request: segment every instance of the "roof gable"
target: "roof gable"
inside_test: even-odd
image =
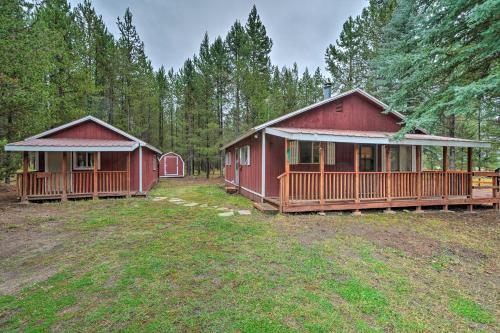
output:
[[[309,111],[314,110],[320,107],[348,96],[354,94],[359,94],[374,104],[378,106],[383,110],[388,109],[388,105],[361,89],[357,88],[344,92],[310,105],[303,108],[284,115],[252,128],[247,132],[223,146],[222,149],[226,148],[254,133],[264,129],[270,126],[283,122],[288,119],[295,117]],[[403,122],[404,122],[405,118],[402,114],[394,111],[390,111],[387,113],[392,115]],[[418,127],[418,130],[426,134],[428,133],[424,130]]]
[[[56,136],[56,134],[69,129],[83,124],[87,122],[92,122],[116,134],[115,139],[119,138],[121,139],[125,138],[135,142],[140,146],[146,147],[154,151],[159,154],[161,154],[160,150],[139,139],[136,137],[131,135],[126,132],[121,130],[116,127],[109,124],[95,117],[91,116],[87,116],[71,122],[70,122],[46,131],[38,134],[31,137],[27,138],[27,140],[43,138]]]

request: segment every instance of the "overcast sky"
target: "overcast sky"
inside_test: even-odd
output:
[[[258,12],[273,42],[271,57],[272,63],[281,66],[290,66],[296,61],[301,72],[306,66],[312,71],[318,66],[325,72],[324,54],[327,46],[338,38],[343,22],[350,16],[358,15],[366,4],[367,0],[261,0],[248,1],[242,0],[110,0],[91,0],[97,12],[102,16],[109,30],[118,38],[118,30],[116,26],[117,17],[123,15],[126,8],[130,6],[133,16],[133,21],[145,45],[147,55],[156,69],[163,65],[168,68],[178,69],[187,58],[198,52],[199,45],[206,30],[211,40],[220,35],[224,38],[236,18],[244,25],[253,4],[256,4]],[[72,7],[84,0],[70,0]]]

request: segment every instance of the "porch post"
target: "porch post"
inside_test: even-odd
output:
[[[443,198],[446,202],[447,204],[448,198],[448,189],[449,185],[448,172],[449,161],[448,160],[448,148],[447,146],[443,146],[443,158],[442,162],[443,176]],[[443,211],[448,211],[448,205],[446,204],[444,205],[443,206]]]
[[[285,138],[285,182],[284,191],[285,189],[284,199],[285,205],[288,205],[289,203],[289,182],[290,166],[288,156],[288,139]]]
[[[391,186],[392,181],[392,177],[391,156],[391,146],[386,144],[385,149],[385,154],[386,176],[386,198],[387,202],[391,202],[392,200],[391,196],[392,196],[391,190],[392,184]],[[386,210],[387,213],[391,213],[392,211],[390,206],[388,206]]]
[[[61,167],[63,180],[62,184],[63,188],[62,189],[62,194],[61,199],[62,201],[66,201],[67,199],[67,152],[63,152],[62,161],[62,169]]]
[[[320,154],[319,158],[320,162],[320,184],[319,182],[320,190],[320,194],[319,192],[320,199],[320,203],[322,206],[325,202],[324,197],[324,165],[325,161],[324,150],[324,142],[320,142],[319,152]]]
[[[97,152],[93,152],[93,199],[97,199],[98,195],[98,186],[97,167],[97,162],[98,164],[97,157]]]
[[[131,181],[130,174],[130,152],[128,152],[127,155],[127,167],[126,165],[127,171],[126,179],[127,183],[127,197],[130,197],[131,193],[130,190],[131,186],[130,185]]]
[[[22,202],[27,202],[28,177],[28,173],[29,159],[28,152],[24,151],[26,152],[23,152],[23,171],[21,201]]]
[[[472,160],[472,148],[468,146],[467,151],[467,197],[471,199],[472,199],[473,193],[473,182],[472,165],[473,161]],[[468,211],[473,211],[473,205],[472,204],[468,205]]]
[[[416,159],[415,164],[416,162],[417,182],[417,198],[418,204],[416,210],[417,212],[421,212],[422,210],[420,203],[422,194],[422,179],[421,168],[422,162],[421,164],[422,158],[422,146],[416,146]]]
[[[354,187],[355,203],[360,203],[359,188],[359,144],[355,143],[354,146]],[[354,212],[355,215],[361,214],[358,208],[356,208]]]

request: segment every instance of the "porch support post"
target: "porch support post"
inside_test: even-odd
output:
[[[391,202],[392,200],[391,195],[392,197],[391,188],[392,178],[391,157],[391,149],[390,145],[386,145],[385,148],[385,155],[386,175],[386,197],[387,202]],[[392,212],[391,207],[387,207],[386,212],[388,213]]]
[[[97,199],[98,195],[98,186],[97,167],[97,162],[98,164],[97,157],[97,152],[94,152],[93,155],[93,199]]]
[[[63,152],[62,155],[62,168],[61,166],[63,180],[62,185],[62,194],[61,199],[62,201],[66,201],[67,199],[67,152]]]
[[[355,203],[360,203],[359,186],[359,144],[355,143],[354,146],[354,189]],[[357,208],[356,208],[353,214],[357,215],[361,214],[359,209]]]
[[[448,172],[449,163],[448,156],[448,148],[447,146],[443,146],[442,168],[443,172],[443,198],[446,202],[448,199],[448,189],[449,185]],[[443,207],[443,211],[448,211],[448,206],[446,203]]]
[[[320,198],[320,203],[322,206],[325,202],[324,197],[324,165],[325,161],[324,150],[324,142],[320,142],[319,152],[320,154],[319,158],[320,166],[320,184],[319,182],[320,190],[319,196]]]
[[[285,205],[289,205],[289,184],[290,166],[288,156],[288,139],[285,138],[285,181],[284,192],[285,190],[284,197],[284,201]]]
[[[472,147],[468,147],[467,150],[467,197],[471,199],[472,199],[473,193],[473,183],[472,164],[473,164],[472,157]],[[473,205],[471,204],[469,205],[468,206],[468,210],[472,212],[473,210]]]
[[[22,185],[21,202],[27,202],[28,177],[28,173],[29,159],[28,152],[24,151],[26,152],[23,152],[23,170]]]
[[[127,165],[126,167],[127,173],[126,177],[127,187],[127,197],[130,197],[131,193],[130,188],[131,190],[131,185],[130,187],[131,182],[130,171],[130,167],[131,153],[129,152],[127,152],[127,162],[126,160]]]
[[[415,162],[416,166],[417,178],[417,196],[418,206],[416,207],[416,211],[418,212],[422,212],[422,209],[420,203],[422,195],[422,176],[421,172],[422,158],[422,146],[416,146],[416,155],[415,153],[416,158]]]

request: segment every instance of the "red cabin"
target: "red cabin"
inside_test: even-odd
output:
[[[91,116],[88,116],[28,138],[23,141],[7,144],[4,150],[23,152],[23,172],[17,174],[18,189],[21,200],[58,199],[66,200],[68,198],[120,196],[143,195],[157,183],[159,178],[158,156],[162,153],[158,149],[135,137],[103,121]]]
[[[422,206],[442,205],[444,210],[450,205],[467,205],[471,210],[473,204],[492,204],[498,209],[498,188],[482,189],[472,184],[474,176],[490,177],[495,185],[499,174],[494,172],[475,172],[472,168],[472,148],[490,147],[489,143],[464,139],[430,135],[420,129],[397,140],[392,136],[401,129],[405,117],[395,112],[386,112],[387,107],[384,103],[360,89],[354,89],[293,112],[255,127],[240,137],[225,145],[225,183],[228,191],[236,191],[258,203],[257,208],[273,205],[285,212],[340,210],[355,210],[370,208],[415,207],[420,210]],[[443,150],[443,164],[440,170],[422,170],[422,146],[441,146]],[[467,147],[469,160],[467,170],[449,170],[448,165],[448,147]]]
[[[180,155],[173,152],[169,152],[161,156],[159,162],[160,168],[159,173],[160,171],[160,177],[168,177],[172,178],[177,177],[184,177],[184,161]]]

